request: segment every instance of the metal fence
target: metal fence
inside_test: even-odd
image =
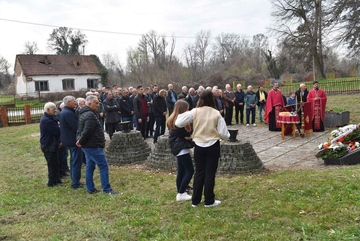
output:
[[[341,80],[327,81],[323,81],[319,82],[319,88],[323,89],[327,95],[351,94],[355,94],[360,93],[360,79],[357,79],[353,80]],[[290,92],[294,92],[299,89],[300,82],[295,84],[291,84],[281,85],[280,88],[284,95],[288,95]],[[305,82],[306,86],[308,90],[312,89],[313,84],[311,83],[313,82]]]
[[[31,107],[27,105],[28,106],[22,107],[6,107],[4,106],[0,107],[0,127],[11,125],[17,125],[29,123],[35,123],[40,122],[41,117],[42,117],[44,112],[43,107]]]
[[[16,123],[25,123],[25,112],[23,107],[15,107],[11,108],[7,108],[7,119],[9,124]]]
[[[40,120],[44,113],[44,108],[42,107],[31,107],[30,111],[31,117],[31,121],[32,123],[36,123],[40,122]]]

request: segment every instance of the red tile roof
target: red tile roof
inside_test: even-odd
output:
[[[95,58],[98,58],[94,55],[17,55],[16,59],[20,64],[25,76],[48,75],[72,75],[95,74],[99,74],[99,70],[97,67]]]

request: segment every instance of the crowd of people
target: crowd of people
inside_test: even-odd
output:
[[[163,89],[159,90],[158,86],[145,87],[141,86],[125,88],[115,86],[102,88],[100,93],[93,89],[86,93],[86,99],[67,95],[62,101],[55,104],[51,102],[46,103],[44,107],[44,114],[40,123],[41,139],[41,147],[48,165],[48,186],[62,185],[61,178],[69,174],[71,178],[71,187],[75,189],[83,188],[84,184],[80,182],[82,165],[86,162],[86,191],[91,194],[99,192],[94,186],[93,175],[96,164],[99,169],[102,188],[104,193],[117,194],[110,186],[107,161],[103,149],[105,145],[104,130],[112,138],[115,132],[121,130],[120,122],[128,122],[130,131],[136,128],[141,134],[144,139],[153,138],[153,142],[157,143],[159,136],[164,135],[166,126],[169,130],[169,142],[173,153],[177,158],[178,164],[176,201],[191,200],[194,208],[198,205],[204,192],[206,208],[219,205],[221,201],[215,200],[214,190],[215,178],[220,152],[219,140],[229,138],[227,127],[233,125],[233,118],[237,125],[255,126],[256,114],[258,114],[258,121],[267,123],[270,131],[279,131],[281,127],[277,119],[280,112],[287,110],[301,114],[306,106],[308,120],[313,131],[324,131],[324,112],[327,98],[325,92],[319,88],[319,83],[315,80],[312,88],[309,92],[304,84],[300,84],[300,88],[295,92],[290,92],[288,98],[280,91],[277,81],[267,93],[261,85],[255,93],[251,84],[244,91],[241,84],[236,85],[236,90],[232,91],[230,84],[226,84],[224,92],[216,86],[208,87],[199,86],[197,90],[183,86],[179,95],[173,89],[173,85],[169,84],[167,90]],[[194,171],[189,149],[194,147],[195,173],[194,179],[193,196],[189,195],[190,184]],[[70,166],[66,163],[70,151]]]

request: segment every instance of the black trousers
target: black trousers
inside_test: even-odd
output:
[[[110,137],[111,140],[114,133],[117,129],[118,123],[107,123],[108,131],[108,133]]]
[[[45,147],[46,148],[42,148],[43,154],[44,152],[44,156],[47,162],[48,172],[48,186],[53,186],[57,184],[60,180],[59,174],[60,164],[60,163],[58,159],[58,151],[50,151]]]
[[[231,125],[233,113],[233,106],[232,104],[228,107],[226,107],[225,119],[226,125]]]
[[[153,112],[150,112],[149,115],[149,121],[147,125],[147,129],[146,134],[147,138],[149,136],[153,136],[154,129],[155,119]]]
[[[237,105],[239,104],[235,105],[235,116],[236,124],[239,124],[239,112],[240,114],[240,123],[243,124],[244,122],[243,123],[244,117],[244,105]]]
[[[146,136],[147,123],[148,125],[147,120],[147,118],[146,117],[144,118],[140,118],[142,119],[142,123],[139,123],[138,120],[139,118],[136,119],[137,125],[137,130],[141,132],[142,136],[145,140]]]
[[[194,158],[196,170],[194,176],[193,189],[192,204],[196,205],[200,203],[202,197],[203,189],[204,191],[205,201],[205,205],[209,205],[214,203],[215,199],[214,189],[215,183],[215,177],[218,165],[218,160],[220,156],[220,142],[218,141],[211,146],[207,147],[202,147],[195,145],[194,154]]]

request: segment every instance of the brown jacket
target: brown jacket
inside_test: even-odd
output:
[[[225,105],[225,107],[229,107],[233,106],[233,104],[232,100],[235,100],[235,95],[231,90],[229,93],[226,91],[223,92],[223,97]]]

